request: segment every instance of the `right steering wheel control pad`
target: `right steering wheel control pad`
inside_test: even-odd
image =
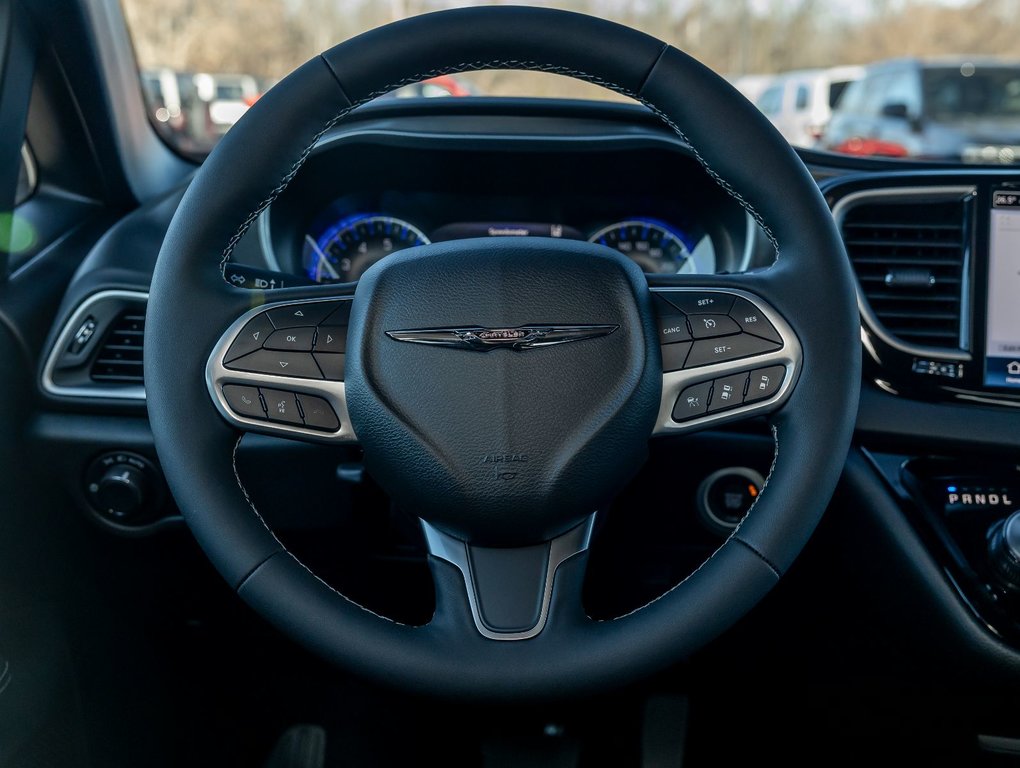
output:
[[[656,313],[664,379],[662,409],[656,433],[661,434],[698,428],[707,424],[777,409],[788,396],[800,364],[800,345],[789,326],[761,299],[742,292],[694,289],[656,289],[653,304]]]

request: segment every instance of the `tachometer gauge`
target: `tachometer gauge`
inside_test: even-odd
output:
[[[589,242],[601,244],[619,251],[633,260],[647,273],[692,273],[697,271],[695,263],[691,256],[691,250],[679,234],[660,223],[648,220],[635,219],[612,224],[596,232],[589,238]]]
[[[363,215],[345,218],[329,228],[317,239],[309,235],[305,235],[304,264],[307,275],[317,282],[348,282],[358,280],[367,269],[385,256],[408,247],[429,244],[429,239],[418,229],[406,221],[383,215]]]

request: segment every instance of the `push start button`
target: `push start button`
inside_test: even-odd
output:
[[[700,485],[698,491],[698,508],[703,522],[710,530],[721,535],[729,535],[737,527],[756,500],[764,485],[764,480],[761,474],[752,469],[744,467],[733,467],[720,470],[708,476]]]

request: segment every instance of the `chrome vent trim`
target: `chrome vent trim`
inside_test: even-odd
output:
[[[122,304],[145,305],[148,298],[148,292],[127,290],[104,290],[89,296],[79,304],[62,326],[47,356],[41,377],[41,387],[47,394],[60,397],[114,400],[140,402],[145,400],[144,384],[118,384],[107,381],[96,381],[89,378],[89,382],[73,385],[58,384],[55,380],[55,373],[62,353],[67,350],[76,332],[85,320],[103,303],[116,302]],[[94,361],[94,356],[88,365],[90,374]],[[109,331],[104,329],[103,344]],[[123,308],[116,313],[119,318]]]
[[[968,236],[966,216],[967,199],[976,194],[976,188],[972,185],[956,186],[908,187],[893,189],[872,189],[857,191],[839,199],[833,207],[832,214],[843,238],[844,224],[848,213],[862,204],[888,202],[896,203],[921,202],[948,202],[959,201],[961,205],[961,229],[962,233],[959,287],[959,333],[957,345],[953,347],[920,344],[902,339],[889,330],[876,314],[869,301],[852,258],[857,289],[859,309],[867,331],[871,332],[889,346],[904,353],[921,357],[934,357],[945,360],[971,361],[969,316],[970,312],[970,273],[971,247]]]

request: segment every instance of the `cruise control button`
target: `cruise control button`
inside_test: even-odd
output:
[[[729,314],[739,324],[743,331],[777,343],[782,343],[782,338],[776,329],[760,310],[747,300],[737,297]]]
[[[222,393],[228,405],[233,412],[240,416],[263,420],[267,417],[257,387],[229,384],[222,387]]]
[[[305,394],[298,394],[297,399],[302,411],[305,425],[312,428],[328,431],[336,431],[340,425],[339,421],[333,409],[325,399]]]
[[[744,392],[748,382],[748,373],[742,373],[720,378],[715,380],[714,384],[712,401],[709,408],[709,412],[723,410],[741,405],[744,400]]]
[[[345,369],[345,355],[341,354],[323,354],[316,352],[314,356],[325,378],[332,381],[343,381]]]
[[[658,326],[659,340],[661,344],[669,344],[684,341],[688,341],[692,338],[688,328],[686,316],[678,313],[671,315],[658,318]]]
[[[273,324],[277,329],[292,328],[317,325],[321,322],[338,307],[338,302],[326,301],[290,305],[269,310],[268,314]]]
[[[347,326],[323,325],[318,328],[313,350],[317,352],[336,353],[344,353],[346,350]]]
[[[303,423],[294,393],[272,389],[262,388],[261,392],[265,401],[268,417],[271,421],[301,425]]]
[[[778,365],[756,370],[751,372],[745,402],[751,402],[766,399],[772,396],[779,390],[786,376],[786,366]]]
[[[266,349],[282,351],[311,351],[315,332],[315,328],[294,328],[275,331],[267,340],[264,346]]]
[[[261,348],[264,343],[275,329],[266,313],[261,313],[248,321],[235,338],[224,357],[224,362],[229,362]]]
[[[687,315],[708,313],[715,314],[728,314],[735,297],[729,294],[715,292],[678,291],[658,293]]]
[[[691,342],[664,345],[666,346],[661,347],[663,371],[665,373],[682,369],[691,347]]]
[[[674,421],[683,422],[703,415],[708,412],[710,396],[712,391],[712,381],[706,381],[686,388],[680,394],[673,408],[672,417]]]
[[[717,314],[698,314],[689,316],[692,331],[694,339],[712,338],[740,333],[740,327],[729,315]]]
[[[259,350],[227,364],[227,368],[251,372],[299,378],[323,379],[323,376],[311,353],[286,352],[270,350]]]
[[[717,339],[706,339],[694,341],[684,368],[690,368],[722,362],[765,353],[779,349],[782,346],[749,334],[741,334]]]

